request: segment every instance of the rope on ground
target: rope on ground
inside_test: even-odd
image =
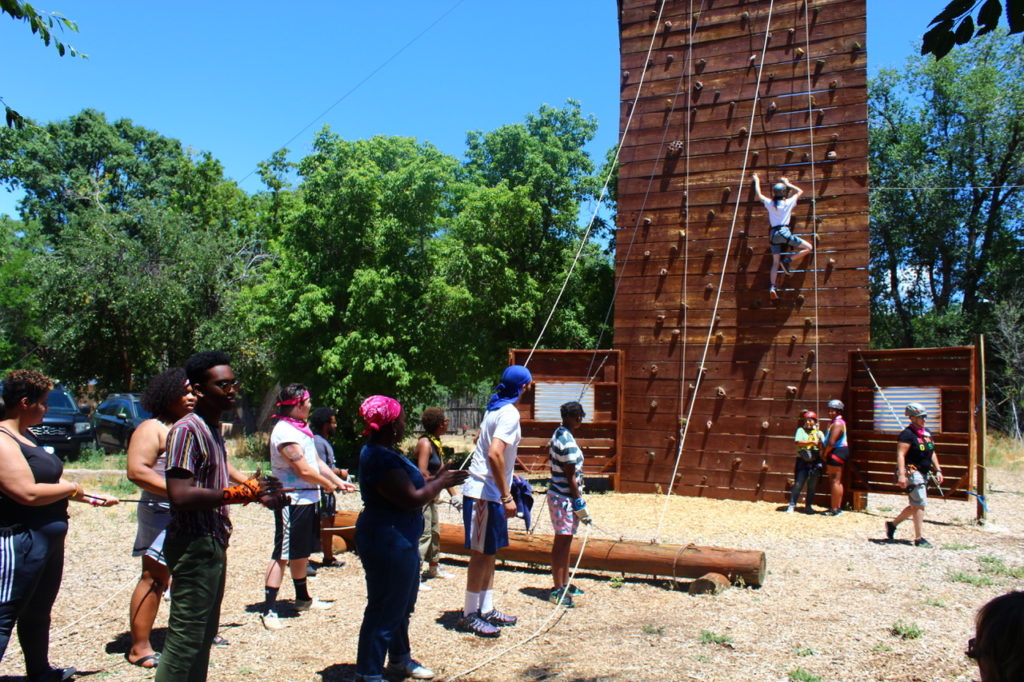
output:
[[[124,585],[119,589],[114,591],[110,596],[99,604],[88,611],[79,618],[71,623],[55,631],[50,634],[51,641],[59,637],[65,632],[86,620],[116,598],[120,597],[124,593],[130,589],[134,589],[136,582],[132,581],[126,581]]]
[[[465,676],[499,659],[516,648],[523,646],[556,625],[567,609],[562,603],[564,597],[568,590],[563,590],[561,595],[548,617],[535,631],[524,639],[503,649],[470,668],[445,679],[449,682]],[[567,585],[571,585],[583,557],[590,533],[589,525],[584,527],[585,531],[576,562],[569,575]]]
[[[726,272],[726,267],[738,217],[742,191],[737,191],[734,209],[726,245],[724,251],[721,271],[715,293],[715,301],[710,315],[707,334],[686,418],[679,438],[676,458],[656,527],[655,536],[659,535],[673,490],[692,416],[703,378],[707,356],[715,324],[714,320],[720,304],[722,287]],[[769,6],[763,44],[747,131],[752,131],[760,96],[760,86],[765,58],[769,40],[769,35],[774,4],[772,0]],[[747,135],[743,164],[740,177],[740,187],[742,187],[745,179],[753,134]]]

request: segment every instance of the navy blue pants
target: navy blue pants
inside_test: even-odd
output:
[[[0,538],[0,661],[4,655],[16,622],[18,639],[24,655],[26,674],[30,679],[45,674],[50,668],[48,654],[51,611],[62,581],[65,539],[67,531],[67,521],[52,521],[35,529],[23,529],[14,533],[4,533]]]
[[[386,655],[393,663],[403,663],[412,657],[408,633],[409,620],[418,595],[420,562],[418,546],[419,530],[410,538],[408,529],[400,529],[383,519],[375,519],[364,511],[357,520],[356,537],[357,549],[366,574],[367,602],[358,641],[356,672],[363,676],[383,674]]]
[[[795,481],[791,491],[789,506],[795,506],[805,482],[807,483],[807,491],[805,501],[805,507],[810,509],[812,505],[812,501],[815,493],[822,468],[821,464],[817,462],[807,462],[798,456],[795,471]]]

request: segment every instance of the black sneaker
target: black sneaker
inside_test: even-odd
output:
[[[31,682],[64,682],[71,679],[77,673],[77,669],[73,667],[68,667],[64,668],[52,668],[38,676],[28,678]]]
[[[458,631],[470,633],[480,637],[494,638],[499,637],[501,633],[499,628],[482,619],[478,613],[474,613],[469,615],[463,615],[455,626]]]
[[[917,547],[929,548],[933,548],[933,545],[928,541],[922,537],[914,540],[914,545]]]
[[[574,596],[584,595],[584,591],[573,584],[569,584],[568,589],[569,593]]]
[[[888,540],[894,540],[895,533],[897,528],[895,524],[889,520],[885,522],[886,535]]]
[[[518,619],[514,616],[507,615],[495,609],[493,609],[486,613],[481,613],[480,617],[485,621],[495,626],[501,627],[512,626],[516,625]]]

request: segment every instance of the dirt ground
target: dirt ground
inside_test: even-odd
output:
[[[573,581],[587,593],[547,631],[459,679],[483,680],[971,680],[977,669],[963,654],[976,610],[990,598],[1021,586],[1024,562],[1024,471],[991,471],[990,522],[985,528],[974,525],[974,504],[931,499],[925,533],[936,549],[919,549],[911,545],[909,523],[900,528],[895,544],[884,540],[883,521],[904,506],[903,497],[872,495],[866,513],[847,512],[836,518],[782,513],[776,504],[668,498],[651,495],[592,494],[593,537],[653,538],[659,515],[665,508],[662,541],[764,550],[769,574],[761,589],[732,588],[717,596],[691,596],[663,579],[582,572]],[[301,614],[284,608],[290,628],[272,633],[263,630],[256,615],[272,539],[272,513],[254,506],[233,509],[235,524],[221,632],[231,643],[212,654],[210,680],[337,681],[351,679],[365,591],[361,567],[355,555],[345,553],[343,568],[324,568],[309,584],[313,596],[336,600],[333,610]],[[129,556],[135,532],[134,504],[107,509],[73,505],[64,586],[54,610],[51,656],[54,665],[76,665],[85,680],[146,680],[153,674],[126,664],[128,595],[137,577],[138,561]],[[520,565],[503,566],[496,577],[496,602],[500,609],[520,616],[520,624],[495,641],[478,639],[451,629],[463,599],[465,561],[453,557],[444,563],[455,579],[430,581],[431,591],[421,593],[411,629],[415,657],[448,679],[527,639],[549,618],[554,607],[544,599],[551,585],[546,570]],[[14,641],[0,669],[0,680],[14,680],[23,671],[20,650]],[[167,608],[162,609],[155,641],[163,640]],[[338,499],[341,508],[358,508],[357,495]],[[441,520],[456,523],[456,512],[448,507]],[[280,596],[289,601],[293,591],[287,580]],[[546,532],[546,511],[537,531]]]

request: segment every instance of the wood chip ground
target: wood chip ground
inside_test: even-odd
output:
[[[974,504],[930,499],[925,535],[936,547],[929,550],[911,546],[909,522],[900,528],[895,544],[885,541],[883,522],[903,507],[904,497],[871,495],[866,513],[847,512],[836,518],[783,513],[778,505],[670,497],[608,494],[590,495],[595,537],[653,538],[663,508],[662,541],[764,550],[769,574],[761,589],[732,588],[717,596],[688,596],[685,585],[649,577],[580,572],[574,582],[587,593],[549,629],[461,679],[472,680],[866,680],[971,680],[977,669],[963,654],[977,608],[994,596],[1021,587],[1019,567],[1024,566],[1024,473],[1018,470],[991,471],[990,525],[974,525]],[[252,506],[233,509],[235,524],[220,631],[231,643],[212,652],[210,681],[336,681],[352,679],[365,591],[362,569],[356,556],[346,552],[344,568],[323,568],[309,586],[314,597],[335,600],[334,609],[301,614],[284,608],[288,629],[265,632],[257,617],[273,532],[271,512]],[[97,510],[74,503],[63,587],[53,613],[51,660],[56,665],[72,665],[87,673],[84,680],[149,680],[153,674],[126,664],[128,597],[138,574],[138,560],[129,556],[135,533],[134,504]],[[414,656],[447,679],[528,638],[548,619],[554,607],[545,600],[551,581],[544,567],[504,565],[496,576],[496,601],[501,610],[518,615],[521,623],[497,640],[478,639],[451,629],[463,600],[465,561],[446,557],[444,566],[455,579],[430,581],[431,591],[421,593],[411,627]],[[23,669],[19,647],[13,641],[0,670],[0,680],[17,680]],[[156,641],[164,637],[167,607],[157,621]],[[339,498],[341,508],[358,508],[358,496]],[[280,593],[290,607],[293,588],[287,580]],[[542,499],[537,501],[543,517],[537,532],[549,529]],[[442,521],[457,523],[455,510],[447,510]]]

